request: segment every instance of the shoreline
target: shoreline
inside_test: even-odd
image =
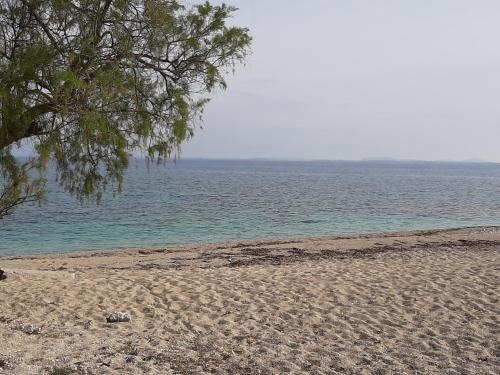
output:
[[[5,260],[32,259],[62,257],[67,257],[104,256],[118,254],[126,254],[138,251],[149,251],[154,252],[162,250],[169,251],[184,251],[210,249],[221,249],[243,247],[249,247],[275,245],[281,245],[297,243],[348,240],[369,239],[399,237],[407,237],[414,236],[419,237],[440,234],[449,234],[466,231],[475,231],[484,232],[489,231],[496,232],[500,232],[500,225],[481,225],[477,226],[469,226],[445,228],[406,230],[399,231],[350,233],[315,236],[299,236],[247,239],[239,239],[223,241],[209,242],[200,242],[180,244],[169,244],[157,246],[133,247],[117,247],[89,249],[70,251],[38,252],[26,254],[0,255],[0,261]]]
[[[162,271],[188,269],[194,270],[199,269],[229,268],[251,266],[275,266],[312,261],[331,261],[361,258],[390,257],[410,256],[439,249],[456,250],[473,250],[486,245],[500,249],[500,226],[474,227],[396,232],[391,232],[376,234],[339,235],[315,237],[299,237],[270,240],[240,241],[147,248],[130,248],[119,250],[95,250],[75,252],[0,257],[0,268],[8,274],[16,274],[52,272],[63,272],[72,276],[84,271],[96,271],[124,270],[135,271]]]
[[[68,374],[286,374],[290,373],[345,374],[438,373],[495,374],[500,372],[500,290],[500,227],[475,227],[458,229],[289,239],[278,241],[235,242],[120,251],[67,253],[22,257],[0,258],[0,268],[7,270],[7,278],[0,281],[0,374],[49,374],[64,370]],[[128,313],[132,321],[110,324],[106,319],[113,312]]]

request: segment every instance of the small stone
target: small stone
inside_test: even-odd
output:
[[[22,331],[26,334],[31,335],[37,335],[41,333],[41,327],[37,326],[33,324],[27,324],[29,325],[25,325],[22,327]]]
[[[0,373],[3,373],[3,370],[11,370],[15,367],[14,366],[13,358],[7,357],[0,355]]]
[[[3,280],[7,278],[7,276],[5,272],[5,271],[0,269],[0,280]]]
[[[132,319],[131,318],[130,314],[123,312],[114,312],[110,314],[106,319],[108,323],[124,322],[128,322]]]
[[[136,361],[135,357],[131,356],[129,356],[125,359],[126,363],[135,363]]]

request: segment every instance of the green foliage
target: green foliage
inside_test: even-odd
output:
[[[55,160],[59,183],[80,198],[99,198],[109,184],[120,185],[131,154],[143,153],[151,160],[164,160],[178,153],[181,144],[193,135],[196,123],[208,101],[204,96],[214,89],[227,87],[223,77],[247,56],[251,40],[247,29],[226,24],[236,9],[226,5],[215,6],[207,2],[192,7],[170,0],[0,0],[0,167],[1,177],[0,217],[11,212],[16,202],[42,199],[44,180],[35,176],[33,170],[41,170],[48,158]],[[24,165],[17,164],[12,155],[12,149],[26,142],[33,143],[37,157]],[[12,207],[2,212],[2,207]]]
[[[39,166],[33,160],[22,164],[17,163],[14,157],[7,151],[2,150],[0,153],[0,180],[5,181],[1,186],[0,195],[0,218],[10,214],[14,211],[15,207],[26,202],[39,202],[44,198],[45,192],[45,180],[42,176],[33,177],[31,172]]]

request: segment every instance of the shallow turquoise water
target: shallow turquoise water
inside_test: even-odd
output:
[[[129,247],[143,247],[243,239],[260,239],[289,236],[312,236],[345,233],[358,233],[500,224],[500,164],[400,162],[311,162],[180,160],[175,164],[147,169],[144,161],[139,160],[134,162],[126,176],[123,193],[113,198],[110,193],[99,206],[92,204],[82,205],[58,187],[51,174],[48,201],[43,206],[24,206],[14,215],[0,222],[0,255],[5,255]]]

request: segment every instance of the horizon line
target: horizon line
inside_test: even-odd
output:
[[[358,159],[339,159],[317,158],[303,158],[281,157],[215,157],[209,156],[205,157],[201,156],[175,156],[166,160],[175,162],[181,160],[234,161],[272,161],[295,162],[375,162],[402,163],[406,162],[439,163],[458,163],[481,164],[500,164],[500,161],[483,160],[478,158],[472,158],[456,160],[457,159],[416,159],[406,158],[376,157],[366,157]],[[141,155],[131,155],[131,159],[141,160],[145,160],[147,156]],[[19,158],[28,158],[34,155],[26,154],[16,155]]]

